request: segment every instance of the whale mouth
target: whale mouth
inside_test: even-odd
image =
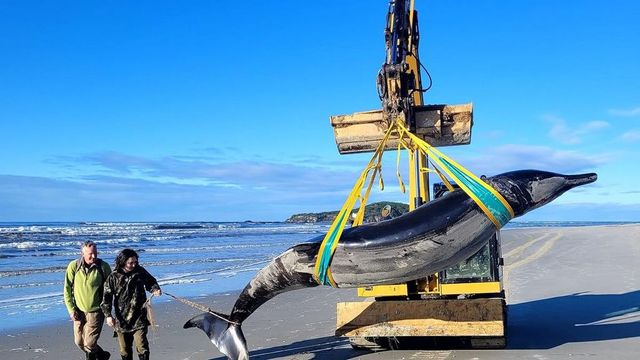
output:
[[[569,175],[565,177],[566,185],[567,185],[571,188],[595,182],[597,178],[598,177],[596,173],[587,173],[585,174]]]

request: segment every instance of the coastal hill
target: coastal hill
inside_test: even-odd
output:
[[[376,222],[383,220],[382,209],[388,204],[391,208],[390,215],[383,219],[394,218],[409,211],[409,207],[408,204],[394,202],[382,201],[366,205],[365,210],[364,222]],[[289,223],[301,223],[332,222],[338,214],[339,210],[334,211],[313,213],[306,213],[294,214],[285,221]],[[354,209],[353,211],[354,215],[360,209]]]

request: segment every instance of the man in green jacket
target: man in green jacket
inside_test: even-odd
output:
[[[112,272],[108,264],[97,257],[97,245],[91,241],[85,241],[81,247],[81,257],[68,264],[64,284],[64,300],[71,319],[73,320],[74,342],[86,355],[86,360],[108,360],[111,354],[105,351],[97,344],[104,322],[104,316],[100,308],[103,295],[103,285],[107,277]]]

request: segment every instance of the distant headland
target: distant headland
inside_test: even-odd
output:
[[[365,206],[365,213],[364,222],[377,222],[382,220],[399,216],[409,211],[409,205],[403,203],[382,201],[370,204]],[[335,211],[312,213],[306,213],[294,214],[285,221],[291,223],[310,223],[325,222],[329,223],[333,221],[337,215],[339,211],[335,209]],[[356,213],[360,209],[354,209],[352,213]],[[388,205],[386,210],[383,208]]]

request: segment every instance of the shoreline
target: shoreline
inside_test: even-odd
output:
[[[42,308],[33,307],[20,311],[26,307],[16,302],[16,307],[9,313],[5,310],[8,315],[0,325],[0,334],[6,332],[17,331],[31,327],[66,322],[68,317],[62,301],[62,291],[56,286],[56,294],[46,294],[47,300],[46,304],[39,304]],[[168,291],[187,298],[195,298],[201,296],[213,296],[241,290],[253,276],[257,270],[266,264],[268,259],[249,272],[241,271],[232,277],[220,276],[210,276],[206,283],[200,284],[196,282],[187,285],[186,287],[179,283],[173,283],[170,278],[167,283],[161,277],[159,280],[162,287]],[[541,222],[531,222],[517,223],[514,227],[509,225],[501,230],[504,235],[515,231],[526,230],[546,229],[550,231],[559,228],[565,229],[580,228],[620,227],[640,225],[640,223],[626,222],[615,223],[607,222],[596,223],[590,222],[581,222],[573,226],[566,226],[566,222],[554,222],[539,223]],[[16,289],[9,297],[14,301],[22,297],[20,289]],[[165,298],[159,298],[159,303],[171,300]],[[219,287],[218,292],[210,292],[212,288]],[[557,223],[565,226],[555,226]],[[60,273],[59,278],[64,274]],[[33,297],[26,297],[32,300]],[[54,281],[58,280],[57,276]],[[0,303],[4,300],[0,299]]]
[[[43,320],[41,324],[37,325],[30,324],[20,327],[16,327],[0,329],[0,338],[21,332],[31,332],[37,329],[45,327],[53,328],[57,328],[61,326],[71,326],[71,322],[66,315],[66,308],[60,310],[64,312],[65,317],[54,318]],[[220,301],[219,299],[230,296],[236,296],[240,293],[240,289],[236,290],[228,291],[217,293],[197,296],[183,297],[194,302],[203,301],[203,305],[208,303],[205,301]],[[163,295],[160,299],[154,297],[152,307],[154,311],[157,308],[173,307],[172,303],[182,306],[187,306],[167,296]],[[60,307],[64,307],[63,303]],[[107,326],[105,322],[105,327]]]
[[[38,312],[31,312],[22,316],[22,321],[27,321],[26,325],[15,324],[21,320],[13,315],[5,319],[4,326],[0,324],[0,335],[6,333],[14,332],[44,325],[57,324],[66,323],[68,316],[62,302],[62,290],[53,296],[47,295],[53,300],[47,305],[48,309]],[[241,290],[249,280],[253,277],[254,273],[244,272],[234,277],[217,279],[214,285],[224,287],[218,292],[209,293],[210,289],[206,286],[190,285],[189,289],[183,288],[179,285],[175,287],[173,286],[177,285],[170,282],[163,284],[163,280],[159,279],[162,287],[179,296],[191,299],[203,296],[217,296],[232,292],[237,292]],[[504,234],[524,230],[528,231],[562,229],[598,228],[607,227],[624,227],[640,225],[640,223],[626,222],[613,224],[609,222],[603,222],[599,225],[592,222],[584,222],[584,225],[568,226],[554,226],[551,224],[566,224],[566,222],[546,222],[551,226],[541,226],[539,222],[531,222],[531,226],[520,226],[529,222],[525,222],[515,226],[508,226],[500,231]],[[167,297],[159,298],[159,303],[170,301]],[[269,261],[268,260],[253,270],[256,271]],[[19,290],[15,292],[19,294]]]

